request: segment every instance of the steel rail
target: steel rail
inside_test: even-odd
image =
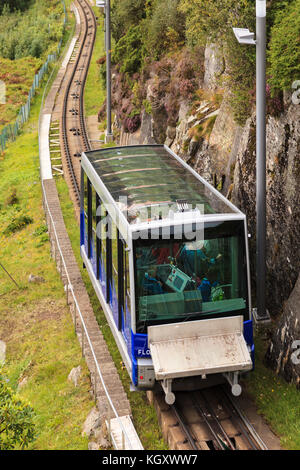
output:
[[[171,410],[172,409],[176,417],[181,428],[186,436],[187,439],[189,443],[193,450],[199,450],[199,447],[196,445],[195,440],[189,430],[183,418],[181,413],[179,412],[178,407],[174,404],[172,405],[171,406]]]
[[[225,430],[217,416],[213,408],[206,397],[204,392],[200,392],[200,395],[204,402],[208,412],[210,413],[221,432],[223,436],[226,441],[226,445],[228,445],[231,450],[236,450],[232,443],[230,438],[228,434]],[[218,438],[221,443],[221,445],[223,441],[217,434]]]
[[[220,451],[221,450],[225,450],[225,449],[220,440],[219,437],[211,425],[207,417],[202,408],[199,404],[193,393],[192,398],[194,406],[200,415],[203,419],[212,435]]]
[[[268,448],[264,442],[258,434],[251,423],[249,421],[242,411],[238,406],[232,399],[225,389],[222,386],[222,391],[224,395],[227,399],[231,406],[238,416],[240,420],[240,425],[244,426],[245,431],[246,429],[246,433],[250,434],[251,437],[255,443],[258,448],[258,450],[268,450]]]
[[[84,89],[88,72],[88,68],[90,63],[94,45],[96,33],[96,20],[92,9],[87,2],[81,3],[83,2],[78,1],[85,20],[84,25],[85,28],[83,37],[71,75],[67,85],[63,101],[62,126],[63,139],[67,164],[71,179],[71,183],[74,190],[77,204],[79,205],[80,199],[80,184],[77,180],[73,166],[67,130],[67,108],[71,87],[73,83],[75,75],[78,70],[78,66],[81,59],[83,51],[87,41],[89,26],[89,20],[85,10],[85,6],[88,8],[94,28],[93,29],[92,37],[91,41],[92,43],[88,53],[88,59],[83,68],[84,72],[80,77],[79,100],[79,116],[80,128],[84,146],[84,150],[89,150],[90,148],[87,132],[84,119]]]

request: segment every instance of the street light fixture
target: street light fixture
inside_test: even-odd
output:
[[[256,281],[257,302],[256,321],[266,321],[270,319],[266,306],[266,12],[266,0],[256,0],[256,40],[254,40],[254,34],[248,30],[240,28],[234,28],[234,33],[240,44],[256,44],[256,213],[257,217],[256,242]]]
[[[104,8],[105,14],[105,34],[106,56],[106,92],[107,97],[106,101],[107,115],[107,127],[105,135],[105,142],[108,143],[113,141],[112,125],[111,120],[111,39],[110,4],[110,0],[96,0],[96,7]]]

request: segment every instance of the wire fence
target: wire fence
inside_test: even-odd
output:
[[[61,39],[56,50],[53,54],[49,54],[45,62],[40,69],[35,75],[34,79],[25,104],[21,108],[15,122],[11,124],[6,125],[2,130],[0,134],[0,150],[3,152],[5,149],[8,142],[15,141],[18,134],[19,134],[20,130],[24,123],[28,120],[30,112],[31,104],[32,100],[35,95],[36,91],[48,70],[49,70],[50,64],[56,61],[60,54],[61,49],[63,40]],[[64,0],[62,2],[64,10],[64,15],[63,32],[65,31],[65,27],[68,21],[67,16],[67,12]]]

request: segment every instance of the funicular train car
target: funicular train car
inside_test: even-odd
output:
[[[147,390],[162,385],[167,403],[174,403],[176,390],[201,387],[227,380],[231,385],[233,394],[240,395],[239,374],[252,370],[254,357],[246,216],[203,179],[167,147],[162,145],[140,145],[109,148],[82,153],[81,202],[81,255],[131,379],[133,390]]]

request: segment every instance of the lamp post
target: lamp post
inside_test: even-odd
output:
[[[110,9],[110,0],[96,0],[96,7],[104,8],[105,14],[105,35],[106,57],[106,97],[107,119],[107,128],[105,138],[106,143],[114,141],[113,140],[111,113],[111,32]]]
[[[263,321],[269,320],[269,315],[266,309],[266,0],[256,0],[256,40],[254,40],[254,34],[247,29],[233,28],[237,40],[242,44],[256,44],[256,215],[257,219],[256,238],[256,281],[257,303],[256,321]]]

